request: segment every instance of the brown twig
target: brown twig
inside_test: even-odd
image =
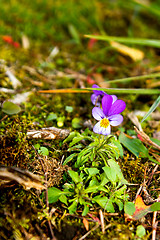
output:
[[[144,143],[153,147],[159,150],[160,150],[160,146],[155,143],[152,141],[151,140],[148,135],[144,132],[142,131],[144,130],[140,130],[140,132],[134,125],[134,128],[138,135],[139,134],[143,140]]]

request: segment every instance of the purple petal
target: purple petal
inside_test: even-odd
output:
[[[96,120],[100,120],[104,118],[105,118],[105,114],[103,113],[102,109],[98,107],[94,107],[92,110],[92,115]]]
[[[111,132],[111,126],[110,125],[106,128],[102,128],[101,126],[101,134],[105,135],[109,135]]]
[[[94,106],[96,103],[96,101],[98,96],[96,94],[92,94],[91,97],[91,101],[93,104]]]
[[[117,96],[115,95],[111,95],[113,99],[113,103],[117,100]]]
[[[104,95],[104,97],[102,99],[102,108],[105,115],[108,116],[108,113],[112,105],[113,100],[112,96],[108,95]]]
[[[112,115],[109,117],[108,118],[111,126],[117,126],[121,124],[123,120],[123,116],[119,114],[115,114],[117,115]]]
[[[125,108],[126,106],[125,102],[121,100],[116,100],[112,105],[108,112],[108,116],[109,116],[121,113]]]
[[[93,90],[94,94],[99,95],[103,95],[103,91],[95,90]],[[101,88],[97,85],[95,84],[91,87],[94,88]]]

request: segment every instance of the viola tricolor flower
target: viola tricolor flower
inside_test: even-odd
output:
[[[96,133],[105,135],[109,135],[111,132],[111,126],[117,126],[122,123],[123,119],[122,115],[118,114],[120,113],[124,110],[126,106],[125,102],[121,100],[117,100],[117,97],[114,95],[109,95],[105,94],[102,99],[102,109],[99,107],[94,107],[92,110],[92,114],[95,119],[99,121],[94,127],[93,130]],[[100,90],[99,92],[101,92]]]
[[[97,90],[93,90],[93,94],[91,96],[91,100],[93,104],[94,105],[98,106],[99,108],[100,106],[103,96],[108,95],[108,94],[103,91]],[[111,95],[113,99],[113,102],[117,100],[117,97],[115,95]],[[99,86],[95,84],[91,87],[94,88],[99,88]]]

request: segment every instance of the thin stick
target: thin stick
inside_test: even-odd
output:
[[[99,227],[99,222],[98,224],[93,227],[93,228],[80,238],[77,240],[82,240],[86,238],[90,233],[94,231]]]
[[[157,212],[156,210],[153,214],[152,228],[153,229],[152,232],[152,240],[156,240],[156,231],[158,223],[158,221],[156,221]]]
[[[104,216],[101,209],[100,210],[99,212],[101,224],[102,231],[103,235],[105,233],[104,222]]]

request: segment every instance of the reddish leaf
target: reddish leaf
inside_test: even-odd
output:
[[[90,39],[89,39],[87,48],[90,50],[92,50],[93,47],[97,41],[97,39],[92,38]]]
[[[141,218],[147,214],[149,211],[150,213],[150,205],[148,206],[144,204],[146,203],[144,203],[142,198],[139,194],[137,198],[136,197],[135,206],[136,209],[132,216],[133,218],[133,219],[137,220]]]
[[[5,35],[3,36],[2,37],[3,41],[8,43],[11,44],[13,43],[13,40],[11,36]]]
[[[87,83],[92,85],[95,84],[95,80],[88,75],[87,78]]]
[[[19,48],[20,46],[21,45],[17,42],[13,42],[12,44],[15,48]]]
[[[89,223],[87,219],[85,218],[83,218],[83,223],[87,231],[89,230]]]

